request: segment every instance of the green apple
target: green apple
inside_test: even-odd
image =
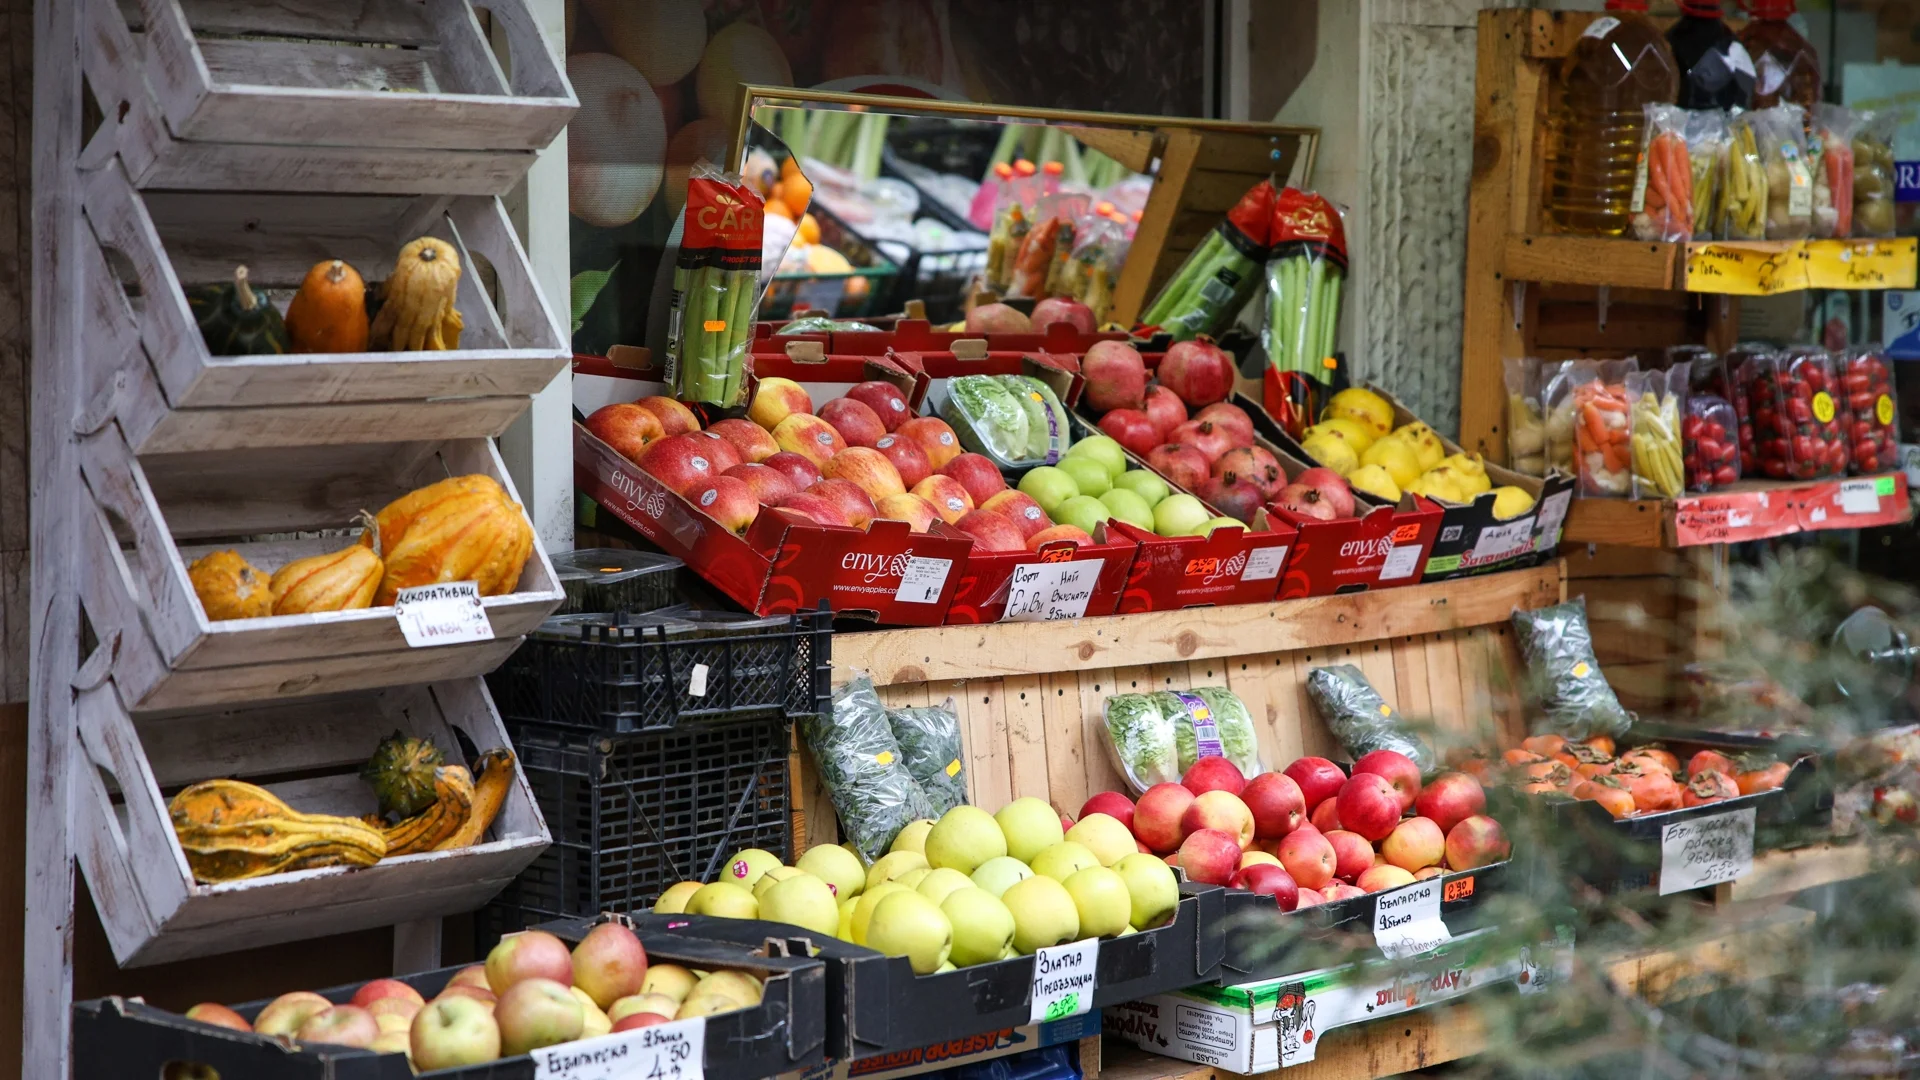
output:
[[[949,959],[957,965],[966,966],[997,961],[1011,945],[1016,930],[1013,916],[999,899],[984,889],[968,888],[949,893],[940,908],[953,926],[953,944]]]
[[[934,902],[915,892],[904,890],[887,896],[873,909],[867,929],[866,946],[889,956],[905,956],[917,975],[933,974],[948,958],[953,940],[953,928],[947,917]]]
[[[1078,911],[1064,885],[1050,877],[1037,875],[1010,886],[1001,899],[1016,923],[1012,946],[1022,955],[1031,955],[1040,948],[1076,941],[1081,937]]]
[[[1072,841],[1063,841],[1049,847],[1038,854],[1030,864],[1035,875],[1049,877],[1062,883],[1074,873],[1087,867],[1101,865],[1099,859],[1085,845]]]
[[[903,891],[911,891],[896,881],[887,881],[868,887],[858,899],[848,925],[852,933],[851,940],[856,944],[865,945],[866,934],[873,910],[881,900],[892,894]]]
[[[1065,833],[1065,839],[1079,843],[1093,853],[1103,867],[1110,867],[1127,855],[1139,853],[1133,834],[1115,818],[1101,813],[1092,813],[1083,818]]]
[[[703,886],[689,898],[685,911],[689,914],[746,919],[755,919],[758,913],[758,904],[747,887],[730,881],[718,881]]]
[[[858,896],[865,886],[866,869],[852,852],[838,845],[819,845],[810,848],[796,861],[795,867],[826,882],[839,900],[844,901]]]
[[[1017,489],[1033,498],[1052,518],[1058,506],[1081,493],[1072,476],[1057,467],[1041,466],[1031,470],[1022,477]]]
[[[836,936],[842,940],[850,943],[854,942],[852,931],[852,919],[860,898],[856,895],[840,901],[838,908],[839,921]]]
[[[809,874],[796,873],[796,875],[776,882],[760,899],[759,916],[764,919],[796,925],[829,936],[835,935],[839,927],[839,911],[832,892],[826,882]]]
[[[1119,934],[1127,927],[1131,909],[1131,898],[1124,881],[1116,872],[1105,867],[1097,866],[1080,870],[1067,879],[1064,886],[1072,899],[1079,917],[1080,932],[1083,937],[1110,937]]]
[[[1128,465],[1125,451],[1117,441],[1106,435],[1092,435],[1072,444],[1067,453],[1066,457],[1091,457],[1106,467],[1110,482],[1124,473]]]
[[[969,876],[951,868],[938,868],[932,870],[914,886],[915,890],[938,905],[951,893],[959,889],[975,887]]]
[[[1141,928],[1154,928],[1171,918],[1179,900],[1178,880],[1173,870],[1159,856],[1137,852],[1119,860],[1112,868],[1124,880],[1131,898],[1130,925]]]
[[[1212,518],[1203,503],[1192,494],[1180,493],[1170,495],[1154,506],[1155,532],[1164,537],[1195,535]]]
[[[763,849],[749,848],[735,853],[723,866],[718,880],[734,882],[750,889],[766,871],[781,865],[781,859]]]
[[[1065,501],[1052,515],[1057,523],[1074,525],[1092,535],[1098,525],[1111,517],[1111,513],[1105,504],[1097,498],[1086,495],[1079,495]]]
[[[702,887],[702,883],[695,881],[681,881],[669,887],[657,898],[651,910],[656,914],[677,914],[684,913],[690,899]]]
[[[760,877],[758,881],[752,886],[751,890],[756,899],[762,898],[767,890],[774,884],[792,877],[798,876],[804,872],[796,868],[782,865],[770,869]]]
[[[943,974],[959,970],[957,967],[950,959],[942,962],[939,967],[935,969],[935,974]]]
[[[867,871],[865,882],[866,889],[870,890],[879,883],[895,879],[916,868],[927,868],[929,863],[925,856],[918,852],[904,851],[891,853],[880,858]]]
[[[938,820],[927,836],[925,847],[927,864],[936,867],[948,867],[969,875],[980,865],[990,859],[1007,854],[1007,841],[995,819],[981,808],[962,804],[951,809]]]
[[[1224,527],[1232,527],[1244,530],[1249,527],[1246,523],[1230,517],[1222,516],[1212,518],[1203,524],[1197,534],[1202,535],[1210,535],[1216,529]]]
[[[1125,488],[1115,487],[1101,495],[1099,499],[1107,508],[1111,517],[1150,532],[1155,528],[1151,505],[1140,495]]]
[[[1103,462],[1088,456],[1077,457],[1069,456],[1063,458],[1058,467],[1075,481],[1081,496],[1097,497],[1111,487],[1111,474]]]
[[[892,879],[907,888],[914,889],[932,873],[932,869],[928,867],[916,867],[905,872]]]
[[[971,878],[974,884],[998,898],[1013,884],[1033,875],[1033,871],[1024,863],[1006,855],[985,862],[972,873]]]
[[[1034,797],[1023,797],[1010,802],[995,814],[994,818],[1006,839],[1007,855],[1025,864],[1044,849],[1060,842],[1063,838],[1060,815],[1047,801]]]
[[[1171,492],[1170,485],[1153,471],[1142,469],[1131,469],[1117,477],[1112,484],[1116,488],[1127,490],[1139,495],[1151,507],[1168,497]]]
[[[898,832],[889,848],[889,852],[910,851],[924,853],[924,845],[926,836],[935,822],[930,819],[917,819],[910,822]]]

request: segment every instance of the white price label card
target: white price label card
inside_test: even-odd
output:
[[[901,576],[901,580],[894,597],[896,601],[912,603],[936,603],[939,599],[952,566],[952,560],[946,559],[909,556]]]
[[[1543,550],[1558,544],[1563,525],[1571,504],[1573,494],[1571,490],[1558,492],[1545,500],[1539,509],[1538,518],[1539,526],[1536,543],[1536,550]]]
[[[1453,939],[1441,917],[1442,881],[1439,875],[1380,895],[1376,901],[1374,928],[1375,943],[1389,959],[1399,959],[1428,952]]]
[[[702,697],[706,695],[710,669],[707,665],[695,663],[690,674],[688,694],[691,696]]]
[[[1750,808],[1668,824],[1662,829],[1662,853],[1659,888],[1661,895],[1733,881],[1751,872],[1754,855],[1755,808]]]
[[[477,583],[471,580],[419,586],[399,590],[394,603],[395,616],[410,647],[423,647],[490,640],[495,636],[483,606]]]
[[[705,1018],[690,1018],[542,1048],[531,1052],[536,1080],[703,1080]]]
[[[1880,502],[1876,481],[1872,479],[1842,481],[1839,487],[1839,501],[1841,511],[1846,514],[1870,514],[1879,512]]]
[[[1243,581],[1271,580],[1277,577],[1285,562],[1289,548],[1286,544],[1252,549],[1248,554],[1246,564],[1240,576]]]
[[[1088,1013],[1092,1009],[1100,940],[1091,938],[1066,945],[1040,949],[1035,953],[1034,974],[1031,997],[1030,1022],[1036,1023],[1055,1021]]]
[[[1491,562],[1532,551],[1532,531],[1536,521],[1532,514],[1523,519],[1502,525],[1484,527],[1476,538],[1471,561],[1476,564]]]
[[[1016,565],[1008,583],[1008,601],[1001,621],[1049,621],[1077,619],[1084,616],[1104,564],[1101,560],[1090,560]]]
[[[1401,580],[1411,576],[1417,571],[1420,553],[1420,546],[1417,542],[1412,544],[1397,545],[1392,548],[1384,559],[1378,576],[1381,581]]]

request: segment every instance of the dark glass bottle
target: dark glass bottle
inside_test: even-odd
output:
[[[1720,109],[1751,106],[1755,81],[1755,68],[1749,53],[1723,19],[1720,0],[1681,0],[1681,17],[1667,30],[1667,39],[1681,72],[1677,104],[1686,109]]]
[[[1756,70],[1752,107],[1759,109],[1785,103],[1799,105],[1809,113],[1822,98],[1822,83],[1817,52],[1787,20],[1796,10],[1795,0],[1746,0],[1751,19],[1739,34],[1739,40],[1749,53]]]

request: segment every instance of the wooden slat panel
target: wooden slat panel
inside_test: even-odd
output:
[[[969,737],[970,770],[970,799],[974,804],[995,810],[1012,800],[1011,768],[1007,756],[1007,722],[1003,699],[1005,689],[1001,679],[971,680],[955,698],[961,703]]]
[[[1399,710],[1407,717],[1428,724],[1432,723],[1431,689],[1428,676],[1426,651],[1419,638],[1406,637],[1394,640],[1391,647],[1395,674],[1395,683]]]
[[[1006,749],[1012,798],[1033,797],[1049,799],[1050,777],[1042,707],[1042,680],[1038,675],[1010,676],[1003,681],[1003,710],[1006,728]],[[1076,803],[1068,812],[1078,810]]]
[[[1040,677],[1038,692],[1040,703],[1040,723],[1045,754],[1046,796],[1059,811],[1077,816],[1079,808],[1096,789],[1088,787],[1088,768],[1084,759],[1089,747],[1083,728],[1097,734],[1101,726],[1096,719],[1083,724],[1079,679],[1072,673],[1049,673]]]
[[[1428,635],[1426,642],[1430,710],[1436,727],[1465,734],[1467,713],[1463,705],[1462,681],[1454,633]]]
[[[1333,658],[1323,652],[1304,650],[1291,654],[1294,716],[1300,732],[1300,756],[1319,756],[1337,759],[1344,757],[1344,752],[1328,727],[1315,710],[1306,692],[1306,681],[1312,668],[1331,662]]]
[[[1117,692],[1117,679],[1121,677],[1113,668],[1077,672],[1076,680],[1079,696],[1079,713],[1082,725],[1082,764],[1085,771],[1085,783],[1088,794],[1104,790],[1127,790],[1127,785],[1114,764],[1104,729],[1103,702],[1108,695]]]

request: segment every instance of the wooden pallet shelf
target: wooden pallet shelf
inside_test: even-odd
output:
[[[1502,253],[1500,276],[1508,282],[1575,284],[1659,290],[1676,289],[1683,263],[1683,245],[1622,239],[1551,235],[1509,234],[1505,239]]]
[[[1800,482],[1743,481],[1725,490],[1671,500],[1576,499],[1570,506],[1562,542],[1668,549],[1756,540],[1803,532],[1885,526],[1911,520],[1912,509],[1904,473],[1885,476]],[[1874,486],[1872,511],[1843,499],[1866,496],[1865,485]]]
[[[1735,295],[1767,295],[1818,288],[1864,291],[1914,287],[1920,238],[1851,239],[1739,242],[1716,241],[1678,243],[1546,234],[1511,233],[1506,236],[1501,250],[1499,275],[1504,281]],[[1730,273],[1706,267],[1732,265]],[[1770,272],[1760,275],[1762,263],[1768,264]]]

